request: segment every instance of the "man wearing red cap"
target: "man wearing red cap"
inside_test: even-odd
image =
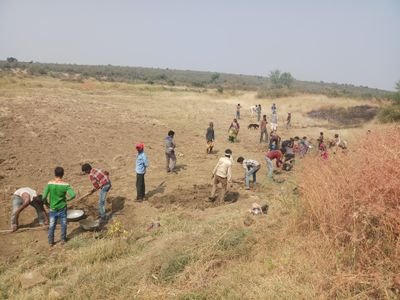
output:
[[[140,143],[136,144],[136,149],[138,153],[137,155],[136,162],[136,182],[137,196],[136,201],[141,202],[144,200],[145,196],[145,181],[144,176],[146,172],[146,170],[149,164],[148,161],[146,154],[144,152],[144,144]]]

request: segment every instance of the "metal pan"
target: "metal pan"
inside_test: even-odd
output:
[[[93,231],[98,230],[100,226],[100,222],[99,220],[85,219],[80,221],[80,227],[84,230],[89,231]]]
[[[85,214],[83,210],[67,210],[67,220],[70,221],[77,221],[81,220],[84,216],[84,214]]]

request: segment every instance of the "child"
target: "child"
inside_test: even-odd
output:
[[[136,182],[137,196],[136,201],[141,202],[144,200],[145,196],[145,180],[144,176],[146,172],[148,165],[149,165],[146,154],[144,152],[144,144],[140,143],[136,145],[137,154],[136,163]]]
[[[327,148],[323,142],[322,141],[319,145],[320,155],[323,160],[328,160],[328,153]]]
[[[261,108],[261,104],[258,104],[257,108],[256,106],[257,118],[257,122],[260,122],[262,109]]]
[[[209,126],[207,129],[206,136],[207,148],[206,150],[207,154],[211,154],[213,149],[215,137],[213,125],[213,122],[211,122],[210,121]]]
[[[279,148],[280,143],[281,139],[279,135],[274,131],[271,132],[271,133],[269,145],[269,150],[278,150]]]
[[[236,119],[240,120],[240,112],[241,106],[239,102],[236,107]]]
[[[55,179],[49,182],[45,188],[43,195],[44,202],[46,202],[47,197],[49,196],[49,204],[50,209],[49,214],[50,223],[48,233],[48,241],[51,248],[54,244],[54,234],[56,226],[57,220],[60,219],[61,229],[61,243],[62,245],[66,242],[67,238],[66,236],[67,232],[67,201],[70,201],[74,199],[76,195],[74,191],[69,184],[62,179],[64,175],[64,169],[61,167],[55,167]],[[67,193],[70,196],[67,199]]]
[[[165,147],[166,165],[166,169],[167,173],[174,172],[175,172],[176,160],[175,150],[176,146],[174,139],[175,132],[173,130],[169,130],[167,137],[164,140]]]
[[[320,134],[318,138],[317,139],[318,143],[320,144],[324,142],[324,133],[322,132],[320,132]]]
[[[301,140],[299,144],[300,146],[300,157],[304,157],[310,147],[309,143],[306,136],[304,136]]]
[[[277,108],[275,103],[274,103],[271,108],[271,110],[272,114],[276,113]]]

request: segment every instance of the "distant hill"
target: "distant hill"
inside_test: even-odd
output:
[[[300,93],[323,94],[332,97],[346,97],[370,99],[375,98],[380,99],[385,98],[393,93],[383,90],[361,86],[355,86],[351,84],[345,84],[318,82],[314,82],[295,80],[290,89],[286,88],[273,88],[268,77],[237,74],[197,71],[154,68],[133,67],[104,65],[85,65],[27,62],[18,62],[15,58],[4,61],[0,61],[0,68],[3,72],[7,72],[18,69],[25,72],[30,75],[46,75],[66,80],[80,81],[85,79],[92,78],[101,81],[111,81],[135,83],[178,85],[190,86],[204,88],[215,88],[222,93],[224,89],[252,90],[257,91],[260,98],[267,97],[278,97],[287,96]]]

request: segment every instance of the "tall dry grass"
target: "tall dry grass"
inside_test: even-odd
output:
[[[360,137],[358,143],[351,146],[350,152],[331,155],[329,161],[323,161],[314,157],[309,157],[304,160],[303,168],[299,170],[300,198],[304,211],[301,219],[307,231],[319,231],[323,237],[331,244],[336,254],[336,271],[330,287],[330,295],[335,297],[348,296],[357,296],[390,298],[398,296],[399,288],[396,276],[400,272],[400,130],[397,126],[386,130],[373,132]]]

